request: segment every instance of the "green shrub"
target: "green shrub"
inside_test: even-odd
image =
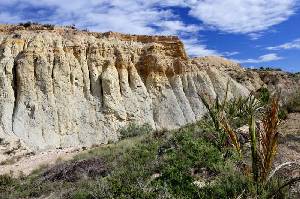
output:
[[[9,196],[12,194],[10,193],[15,191],[15,188],[18,184],[18,180],[14,178],[7,174],[3,174],[5,175],[0,175],[0,198],[14,198]]]
[[[200,170],[204,168],[209,170],[209,171],[213,176],[221,172],[220,169],[224,167],[224,161],[222,157],[222,153],[216,147],[204,140],[200,138],[196,139],[190,132],[183,129],[181,132],[176,134],[175,137],[170,140],[166,143],[164,143],[168,145],[160,145],[165,148],[160,157],[163,161],[160,162],[158,166],[158,171],[160,171],[161,175],[154,184],[161,187],[165,185],[172,195],[178,198],[193,198],[198,195],[200,190],[193,183],[195,180],[191,173],[192,169],[196,170]]]
[[[43,27],[47,28],[49,30],[54,30],[55,26],[56,25],[50,24],[44,24]]]
[[[19,26],[22,26],[26,28],[31,26],[34,24],[30,21],[23,23],[19,23]]]
[[[288,111],[284,108],[280,108],[279,112],[278,113],[278,117],[280,120],[284,120],[287,119],[288,115]]]
[[[282,71],[282,69],[281,68],[269,67],[260,67],[259,70],[266,71]]]
[[[84,191],[77,191],[73,194],[72,194],[71,198],[74,199],[92,199],[93,197],[88,193]]]
[[[232,172],[222,175],[220,178],[216,179],[215,183],[210,186],[204,187],[200,193],[200,198],[225,198],[223,199],[232,198],[238,198],[238,196],[242,195],[243,197],[240,198],[246,198],[245,196],[251,196],[255,189],[250,179],[244,176],[237,173]]]
[[[86,151],[82,154],[76,157],[76,159],[101,157],[110,169],[107,176],[94,178],[84,177],[75,182],[63,181],[51,181],[45,180],[45,172],[41,171],[25,178],[21,183],[6,186],[0,193],[0,198],[37,198],[42,196],[46,196],[52,193],[56,196],[62,194],[61,198],[76,198],[80,199],[103,198],[181,198],[236,198],[244,192],[243,198],[247,198],[247,196],[255,196],[255,189],[250,179],[241,172],[235,164],[239,159],[233,149],[225,146],[221,146],[221,151],[215,143],[216,131],[211,121],[203,120],[194,124],[190,124],[177,130],[171,131],[164,130],[159,132],[149,133],[146,127],[142,136],[122,140],[114,144],[103,146]],[[134,125],[127,129],[126,135],[135,136],[140,134],[141,127]],[[193,183],[199,180],[204,179],[206,186],[200,188]],[[268,193],[269,189],[265,191]]]
[[[138,125],[134,123],[132,123],[127,126],[119,130],[121,140],[122,139],[133,137],[134,137],[142,135],[148,134],[152,131],[153,131],[152,127],[148,124]]]
[[[292,94],[290,98],[289,98],[287,102],[284,106],[289,113],[298,112],[300,112],[300,92],[295,92],[297,93]]]
[[[271,94],[270,95],[270,91],[266,88],[262,87],[264,88],[262,88],[257,91],[258,95],[258,99],[263,103],[261,104],[267,105],[265,104],[269,103]]]
[[[5,175],[0,175],[0,187],[9,186],[13,184],[14,183],[14,179],[9,175],[7,174],[3,174]]]

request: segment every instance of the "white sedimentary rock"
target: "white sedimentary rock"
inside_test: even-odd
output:
[[[0,136],[7,135],[14,135],[24,141],[27,145],[35,150],[41,150],[49,148],[99,144],[118,139],[118,129],[130,123],[148,123],[155,128],[176,128],[201,118],[207,111],[198,95],[206,95],[212,98],[224,96],[227,84],[230,80],[229,97],[244,96],[250,94],[247,88],[233,79],[217,66],[213,66],[210,59],[189,59],[186,54],[182,42],[176,37],[152,36],[133,36],[114,33],[90,33],[60,28],[52,30],[44,30],[40,27],[26,29],[18,26],[0,26]]]

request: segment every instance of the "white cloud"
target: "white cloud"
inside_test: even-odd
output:
[[[200,43],[197,39],[193,38],[188,38],[190,39],[183,39],[184,45],[185,43],[185,48],[188,54],[193,57],[204,56],[212,55],[216,55],[221,56],[218,52],[214,50],[208,49],[206,45],[200,44]]]
[[[175,18],[178,17],[169,9],[161,9],[157,0],[141,1],[143,0],[130,0],[126,1],[122,0],[43,0],[29,0],[25,1],[21,0],[1,0],[0,4],[0,13],[1,11],[1,7],[16,5],[12,10],[8,10],[16,16],[21,16],[21,20],[38,20],[39,22],[60,24],[64,25],[75,24],[82,27],[86,27],[92,30],[99,31],[108,31],[110,30],[128,33],[143,34],[158,34],[162,31],[159,31],[154,27],[160,26],[161,30],[166,31],[171,34],[176,34],[179,32],[186,32],[195,31],[198,29],[197,25],[187,25]],[[38,9],[45,8],[51,11],[46,17],[41,19],[38,15],[33,14],[37,10],[29,10],[33,7]],[[169,0],[162,4],[165,6],[170,5],[177,5],[176,1]],[[11,22],[11,19],[1,18],[0,22]]]
[[[269,53],[271,54],[266,54],[259,57],[255,59],[251,59],[239,60],[233,60],[239,63],[261,63],[273,61],[280,60],[284,58],[282,57],[281,57],[274,53]]]
[[[265,49],[272,50],[282,50],[280,49],[284,50],[295,49],[300,49],[300,38],[299,38],[297,39],[296,39],[291,42],[284,43],[284,44],[272,47],[268,47]]]
[[[215,51],[210,50],[197,39],[189,39],[196,34],[203,28],[197,24],[188,24],[183,22],[173,11],[169,6],[188,6],[185,0],[167,0],[163,1],[157,0],[87,0],[29,0],[25,1],[21,0],[0,0],[0,23],[17,23],[23,21],[37,21],[43,23],[50,23],[64,25],[76,24],[80,28],[87,28],[92,31],[99,31],[101,32],[112,31],[135,34],[158,34],[177,35],[181,37],[187,38],[185,45],[190,55],[198,55],[216,53]],[[49,11],[45,16],[41,16],[32,13],[37,13],[36,11],[32,11],[33,7],[39,9],[44,8]],[[5,13],[1,10],[7,10],[11,13]],[[11,7],[11,9],[5,9],[5,7]]]
[[[274,25],[278,24],[288,19],[295,11],[298,0],[188,0],[188,4],[191,9],[189,14],[203,21],[206,24],[214,27],[218,29],[226,32],[235,33],[251,33],[256,32],[263,31]]]
[[[170,35],[171,34],[177,34],[181,32],[189,33],[193,33],[198,32],[201,28],[201,27],[194,25],[187,25],[185,24],[181,21],[175,20],[177,21],[172,20],[174,21],[162,21],[157,23],[156,25],[161,29],[161,33],[160,34]]]
[[[240,54],[239,52],[235,51],[231,52],[223,52],[222,54],[227,57],[229,57]]]
[[[193,39],[200,37],[195,37],[203,28],[200,23],[196,24],[185,23],[183,19],[171,8],[176,7],[183,7],[189,9],[189,14],[194,17],[202,21],[206,25],[227,32],[242,33],[257,36],[262,31],[273,25],[277,24],[287,19],[294,11],[297,0],[166,0],[164,1],[158,0],[60,0],[0,0],[0,23],[16,23],[30,20],[45,23],[50,23],[64,25],[76,24],[80,28],[88,28],[89,30],[102,32],[113,31],[136,34],[166,34],[177,35],[183,38],[188,52],[191,56],[212,54],[221,55],[215,50],[211,50],[198,39]]]

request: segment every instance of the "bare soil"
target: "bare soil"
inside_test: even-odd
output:
[[[74,148],[67,148],[63,149],[59,149],[51,150],[35,154],[32,154],[24,156],[19,158],[14,162],[7,164],[0,165],[0,175],[7,174],[11,174],[16,177],[23,175],[27,176],[35,170],[41,167],[46,166],[50,166],[55,164],[60,161],[64,161],[72,159],[77,154],[82,151],[82,149]]]
[[[280,125],[279,130],[281,134],[279,139],[278,154],[275,160],[275,167],[287,162],[294,162],[297,164],[292,164],[284,167],[284,168],[279,170],[278,175],[282,176],[286,180],[300,176],[300,113],[291,113],[285,121]],[[291,187],[291,193],[290,198],[300,198],[300,181],[298,183]]]

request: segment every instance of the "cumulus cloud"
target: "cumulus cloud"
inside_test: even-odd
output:
[[[15,15],[20,17],[20,20],[28,20],[37,21],[45,23],[52,23],[64,25],[74,24],[97,31],[106,31],[110,30],[128,33],[143,34],[157,34],[165,31],[170,34],[177,34],[181,32],[187,32],[196,31],[199,29],[197,25],[189,24],[188,25],[177,19],[178,17],[173,13],[171,9],[161,9],[166,6],[173,6],[182,4],[180,2],[168,0],[160,5],[159,0],[151,0],[147,1],[137,0],[130,0],[126,1],[122,0],[49,0],[29,0],[25,1],[21,0],[1,0],[0,5],[0,14],[6,10]],[[0,21],[8,23],[13,21],[9,18],[1,18]],[[38,12],[44,9],[51,11],[49,12],[45,12],[45,16],[41,16]]]
[[[202,56],[212,55],[216,55],[221,56],[218,52],[214,50],[208,49],[206,45],[200,43],[197,39],[193,38],[188,38],[190,39],[183,39],[184,45],[185,43],[185,48],[188,54],[193,57]]]
[[[201,27],[200,27],[196,25],[187,25],[182,22],[182,21],[175,20],[171,21],[167,20],[165,21],[161,21],[157,23],[156,24],[157,27],[160,28],[160,34],[168,34],[166,35],[183,32],[188,33],[194,33],[199,31],[200,29],[201,31]]]
[[[281,57],[274,53],[269,53],[271,54],[266,54],[259,57],[255,59],[251,59],[239,60],[235,60],[236,62],[243,63],[262,63],[266,62],[275,61],[283,59],[283,57]]]
[[[198,24],[188,24],[182,21],[180,17],[175,14],[172,9],[175,6],[187,6],[185,0],[168,0],[164,1],[156,0],[130,0],[126,1],[122,0],[88,0],[84,1],[80,0],[29,0],[25,1],[21,0],[0,0],[0,22],[9,23],[15,23],[23,21],[37,21],[43,23],[50,23],[64,25],[76,24],[80,28],[87,28],[90,30],[103,32],[112,31],[135,34],[177,35],[183,38],[187,38],[186,48],[195,55],[199,56],[217,52],[210,50],[197,39],[190,40],[189,37],[198,33],[203,28]],[[9,13],[5,13],[4,10],[8,10]]]
[[[267,47],[266,49],[271,50],[283,50],[296,49],[300,49],[300,38],[294,40],[290,42],[289,42],[276,46],[271,47]]]
[[[92,31],[113,31],[136,34],[162,34],[177,35],[184,39],[185,45],[188,52],[191,56],[212,55],[221,55],[215,50],[209,49],[198,37],[204,27],[218,29],[226,32],[239,33],[251,35],[260,35],[262,31],[285,20],[293,14],[298,0],[163,0],[90,0],[0,0],[0,23],[15,23],[27,21],[37,21],[43,23],[50,23],[64,25],[76,24],[78,28],[87,28]],[[177,7],[186,8],[189,12],[189,16],[198,19],[200,22],[188,23],[180,16],[175,11]]]
[[[216,28],[223,31],[233,33],[250,33],[262,31],[267,29],[272,26],[280,23],[284,21],[290,17],[295,11],[298,0],[198,0],[190,0],[188,3],[191,9],[190,14],[195,17],[207,24]]]

